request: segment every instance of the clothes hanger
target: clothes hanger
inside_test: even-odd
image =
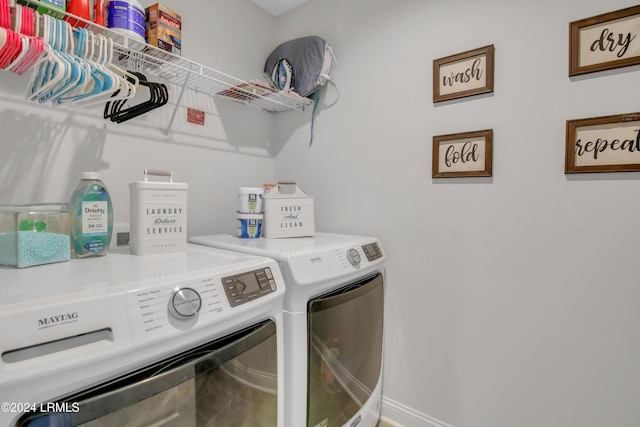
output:
[[[7,41],[7,34],[5,29],[1,27],[0,28],[0,55],[1,55],[5,48]]]
[[[110,100],[105,106],[103,117],[106,119],[111,119],[115,122],[115,116],[123,110],[123,108],[129,100],[134,101],[141,99],[148,100],[155,96],[148,84],[145,76],[132,71],[127,71],[128,74],[132,76],[137,80],[136,89],[136,97],[126,97]],[[140,102],[135,105],[140,105]]]
[[[23,75],[33,67],[38,61],[44,51],[44,46],[41,40],[31,36],[28,40],[28,45],[26,54],[21,58],[15,59],[17,60],[6,69],[19,75]]]
[[[71,25],[68,22],[57,19],[53,19],[56,26],[59,44],[58,45],[58,50],[60,54],[70,67],[70,73],[69,77],[47,95],[43,97],[41,102],[54,101],[58,98],[62,98],[67,94],[79,88],[82,89],[87,83],[87,71],[85,64],[81,64],[78,60],[72,53],[74,49],[73,32]]]
[[[10,4],[8,0],[0,0],[0,27],[8,29],[11,27],[11,8]]]
[[[118,77],[111,71],[106,68],[103,64],[106,59],[106,38],[98,39],[98,53],[96,58],[95,53],[96,37],[93,32],[83,29],[79,29],[86,34],[87,40],[92,40],[86,45],[88,53],[90,47],[91,53],[83,57],[91,64],[92,76],[96,80],[96,84],[91,92],[78,97],[74,100],[90,100],[103,97],[106,94],[111,96],[115,90],[117,84],[119,88]]]
[[[55,33],[54,29],[53,18],[47,15],[42,15],[42,30],[44,41],[44,54],[39,62],[34,69],[27,90],[26,98],[31,101],[39,101],[40,97],[47,93],[57,86],[69,74],[68,65],[59,55],[57,51],[53,47],[55,43]]]
[[[130,79],[134,78],[136,82],[136,93],[135,97],[115,97],[108,102],[105,106],[103,117],[106,119],[110,119],[120,112],[126,104],[128,100],[148,99],[153,95],[150,91],[150,89],[146,83],[146,76],[142,75],[141,79],[139,74],[132,71],[126,70],[127,75],[126,78],[130,83],[134,82]],[[136,52],[130,52],[128,59],[128,64],[133,68],[137,68],[136,62],[137,54]],[[115,117],[114,119],[111,121],[115,121]]]
[[[57,86],[65,78],[68,73],[68,65],[61,58],[58,54],[55,45],[57,43],[54,25],[53,18],[48,15],[43,15],[43,37],[45,42],[46,60],[42,62],[40,67],[34,72],[33,77],[34,83],[32,87],[30,101],[37,101],[42,96]]]
[[[100,35],[99,40],[101,59],[98,63],[104,71],[109,72],[115,80],[112,88],[126,88],[126,94],[128,97],[131,92],[135,93],[135,87],[132,83],[129,87],[128,81],[125,77],[126,71],[116,66],[113,62],[113,39],[105,37],[104,35]],[[134,78],[133,79],[135,84],[137,85],[138,81]]]
[[[165,84],[151,82],[147,80],[146,76],[138,72],[131,72],[139,78],[139,84],[144,87],[148,87],[150,95],[149,99],[130,107],[123,109],[125,101],[113,103],[110,108],[106,105],[105,112],[105,117],[117,123],[121,123],[129,120],[163,106],[168,102],[168,90]]]
[[[2,49],[0,49],[0,68],[5,69],[16,60],[15,59],[21,55],[24,49],[23,41],[18,34],[21,28],[21,21],[22,15],[18,13],[12,18],[11,10],[8,6],[8,0],[3,0],[0,4],[0,22],[3,29],[3,42]],[[12,26],[12,21],[14,22]]]
[[[74,60],[80,64],[85,69],[86,81],[64,95],[58,96],[53,102],[59,104],[73,101],[102,93],[104,89],[105,78],[98,70],[94,61],[90,60],[88,54],[90,45],[89,41],[91,33],[84,28],[78,28],[71,34],[76,41],[73,56]],[[111,80],[106,82],[111,86]],[[65,22],[65,26],[70,25]],[[109,86],[108,90],[112,89]]]
[[[24,74],[34,66],[44,51],[44,46],[42,40],[34,36],[39,22],[39,14],[32,9],[19,5],[15,5],[14,12],[16,16],[14,26],[14,30],[19,33],[22,40],[22,50],[18,57],[5,69],[20,75]]]
[[[64,46],[64,42],[62,38],[61,28],[56,19],[46,16],[49,24],[48,31],[49,38],[47,43],[50,45],[53,56],[58,62],[54,63],[52,68],[45,70],[49,72],[43,76],[43,80],[46,84],[35,100],[41,103],[43,103],[49,100],[62,89],[68,86],[71,81],[78,78],[77,68],[75,70],[63,54],[61,50]]]
[[[41,18],[37,15],[25,13],[21,8],[15,8],[15,29],[26,32],[30,35],[42,31],[44,43],[34,42],[32,48],[29,38],[5,31],[1,34],[0,63],[3,67],[10,65],[11,71],[24,73],[30,68],[34,69],[27,91],[27,99],[41,103],[51,102],[57,104],[71,102],[82,105],[87,105],[108,100],[105,110],[105,117],[119,123],[126,121],[164,105],[168,102],[168,90],[166,85],[147,81],[143,74],[126,71],[113,63],[113,41],[101,35],[97,36],[83,28],[77,29],[75,35],[69,23],[46,15]],[[132,106],[128,105],[140,87],[144,87],[148,94],[144,101]],[[2,24],[7,22],[4,12],[6,11],[6,0],[1,0]]]
[[[4,57],[7,62],[3,62],[1,67],[10,71],[10,67],[17,61],[21,60],[26,54],[28,50],[28,40],[20,35],[22,28],[22,14],[20,10],[16,8],[13,15],[13,28],[11,32],[13,32],[12,39],[15,44],[12,50]]]
[[[4,69],[10,62],[12,55],[16,49],[16,44],[15,35],[12,31],[2,28],[3,40],[2,47],[0,50],[0,68]]]
[[[99,34],[95,36],[99,45],[101,45],[104,53],[101,64],[106,71],[110,71],[115,79],[114,88],[114,92],[110,94],[106,93],[91,99],[80,100],[75,104],[80,105],[89,105],[102,104],[106,102],[114,102],[119,100],[130,99],[136,95],[139,79],[135,76],[123,69],[113,63],[113,40]]]
[[[110,70],[106,68],[104,64],[107,56],[107,49],[106,38],[103,37],[103,40],[98,40],[98,56],[93,61],[96,68],[96,71],[103,81],[103,93],[113,93],[117,82],[117,76]],[[90,57],[93,58],[96,44],[95,34],[93,32],[89,32],[91,39],[91,53]]]

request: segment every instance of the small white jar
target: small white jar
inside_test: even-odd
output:
[[[264,189],[261,187],[238,187],[238,197],[237,212],[244,213],[262,213],[262,205]]]

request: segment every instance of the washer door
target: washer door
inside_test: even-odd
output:
[[[85,427],[142,426],[184,427],[197,426],[276,426],[277,416],[277,348],[275,323],[269,320],[260,324],[178,355],[80,393],[55,402],[41,404],[42,413],[28,414],[19,420],[17,427],[32,427],[51,426],[62,427],[81,426]]]
[[[370,397],[381,376],[382,364],[384,293],[382,273],[372,277],[345,287],[337,291],[310,301],[308,307],[309,348],[308,353],[309,359],[307,405],[307,427],[324,426],[322,427],[342,426],[361,409]]]

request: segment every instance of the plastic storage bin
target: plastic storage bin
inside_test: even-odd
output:
[[[35,205],[0,205],[0,265],[15,266],[20,268],[44,264],[66,261],[70,260],[70,220],[68,206],[64,204],[37,204]]]
[[[262,187],[257,188],[255,187],[238,187],[237,204],[237,212],[242,213],[262,213],[262,200],[264,191]]]
[[[262,227],[263,214],[257,214],[237,213],[237,236],[240,238],[259,238],[261,234],[261,225]]]

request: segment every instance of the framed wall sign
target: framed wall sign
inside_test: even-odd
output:
[[[432,178],[467,177],[485,177],[492,176],[492,151],[493,129],[479,131],[433,136],[432,174]]]
[[[565,173],[612,172],[640,171],[640,112],[627,114],[575,120],[568,120],[566,126]]]
[[[570,23],[569,76],[577,75],[640,64],[640,5],[584,19]]]
[[[434,60],[433,65],[433,103],[485,93],[493,92],[494,82],[494,46],[490,45],[480,48]]]

